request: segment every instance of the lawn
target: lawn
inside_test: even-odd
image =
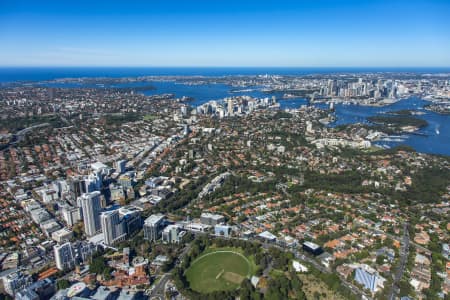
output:
[[[342,300],[344,299],[341,295],[336,292],[331,290],[324,282],[310,274],[301,274],[299,276],[303,283],[303,289],[308,299],[316,299],[315,296],[320,295],[319,299],[328,300]]]
[[[157,116],[150,114],[146,114],[143,118],[144,121],[152,121],[156,119],[157,117]]]
[[[192,262],[190,267],[186,270],[186,277],[190,284],[192,290],[203,293],[206,293],[214,291],[232,290],[238,288],[243,279],[251,277],[254,269],[251,261],[244,256],[238,251],[227,248],[225,249],[215,249],[212,251],[207,251]]]

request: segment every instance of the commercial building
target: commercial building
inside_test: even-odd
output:
[[[215,235],[220,236],[229,237],[231,233],[231,226],[225,225],[217,225],[214,227]]]
[[[128,188],[133,187],[134,183],[132,175],[129,171],[128,173],[124,174],[119,177],[117,181],[119,185],[125,188]]]
[[[75,177],[73,177],[69,179],[69,190],[74,199],[76,199],[86,192],[86,185],[83,177],[79,176]]]
[[[72,227],[79,221],[81,220],[81,215],[80,208],[78,207],[64,206],[62,209],[62,216],[67,225],[67,226]]]
[[[160,214],[150,215],[145,221],[144,224],[144,238],[147,240],[154,241],[158,240],[161,236],[161,232],[163,228],[163,224],[165,217],[164,215]]]
[[[61,245],[55,245],[54,248],[54,254],[56,263],[56,267],[60,270],[64,271],[65,270],[69,270],[74,268],[76,260],[75,259],[75,255],[74,250],[70,242],[68,242]]]
[[[92,256],[97,250],[97,246],[95,244],[88,242],[82,241],[78,241],[72,245],[75,253],[76,261],[79,263],[86,263]]]
[[[48,278],[41,280],[35,282],[29,286],[21,290],[15,295],[15,299],[20,300],[36,300],[49,299],[55,292],[55,285],[53,281]]]
[[[206,232],[212,227],[210,226],[205,224],[199,223],[185,222],[181,222],[179,223],[185,230],[193,232]]]
[[[276,242],[276,236],[269,232],[270,231],[265,231],[261,233],[257,235],[257,237],[262,240],[266,242],[272,242],[270,243]]]
[[[58,243],[61,243],[69,241],[73,236],[73,232],[70,230],[66,228],[62,228],[62,229],[56,231],[52,233],[52,239]]]
[[[116,243],[125,239],[126,235],[124,223],[121,219],[119,214],[119,210],[115,210],[104,212],[100,215],[101,225],[104,241],[106,245],[113,245]]]
[[[362,285],[365,288],[369,290],[373,293],[377,292],[378,290],[383,288],[385,279],[383,277],[379,276],[377,272],[374,269],[367,265],[360,265],[355,271],[355,281]]]
[[[31,284],[32,280],[31,276],[25,274],[21,271],[20,270],[16,270],[6,275],[2,276],[3,286],[5,292],[9,295],[13,297],[22,289],[25,288]]]
[[[55,232],[61,229],[61,227],[59,223],[54,219],[50,219],[46,221],[39,224],[39,226],[44,233],[49,237]]]
[[[168,225],[162,232],[162,240],[167,243],[179,243],[183,235],[182,233],[183,233],[180,229],[180,227],[176,225]]]
[[[118,160],[120,161],[116,161],[114,167],[115,167],[115,171],[120,174],[124,173],[126,171],[126,167],[127,161],[125,160]]]
[[[316,256],[321,254],[323,253],[323,249],[318,245],[314,243],[310,242],[304,242],[302,246],[302,249],[306,252],[307,252]]]
[[[130,236],[134,234],[139,231],[142,227],[142,225],[141,210],[133,206],[124,206],[126,207],[121,207],[119,210],[120,217],[123,219],[124,223],[125,231],[128,236]]]
[[[106,165],[103,163],[99,162],[95,162],[90,165],[92,171],[97,174],[102,175],[106,175],[110,173],[110,168]]]
[[[15,295],[15,299],[18,300],[40,300],[39,295],[32,290],[25,288],[20,291]]]
[[[78,198],[81,204],[86,236],[93,236],[101,230],[100,217],[101,208],[100,199],[100,192],[94,191],[95,192],[84,194]]]
[[[122,186],[112,185],[111,185],[109,189],[110,191],[110,200],[114,202],[117,201],[117,202],[124,201],[125,199],[125,195],[124,190]]]
[[[200,219],[202,224],[211,225],[209,226],[214,226],[218,224],[223,223],[225,220],[224,216],[216,214],[206,213],[202,213]]]
[[[85,187],[85,189],[87,193],[90,193],[96,191],[100,191],[102,186],[102,179],[99,173],[90,173],[85,180],[86,189]]]

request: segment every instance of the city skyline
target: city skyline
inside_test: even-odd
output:
[[[281,0],[110,1],[0,0],[0,300],[93,299],[200,299],[249,300],[298,299],[375,300],[446,299],[450,296],[450,13],[450,0]]]
[[[54,1],[34,3],[26,1],[7,2],[0,5],[0,36],[3,46],[0,50],[0,66],[86,66],[225,67],[263,67],[267,66],[292,67],[450,67],[450,25],[446,17],[450,11],[450,3],[443,1],[372,1],[368,3],[359,1],[322,1],[247,1],[243,3],[236,1],[213,3],[202,1],[187,4],[181,1],[142,3],[131,1],[125,3],[98,1],[94,3],[80,1],[77,7]]]

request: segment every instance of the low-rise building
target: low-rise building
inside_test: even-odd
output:
[[[73,236],[73,232],[70,230],[66,228],[62,228],[62,229],[56,231],[52,233],[52,239],[58,243],[62,244],[61,243],[69,241]]]
[[[229,237],[231,233],[232,229],[231,226],[225,225],[215,225],[214,229],[215,233],[215,235],[220,236]]]
[[[380,290],[384,288],[384,283],[385,279],[381,276],[374,269],[367,265],[363,264],[362,263],[355,271],[355,281],[362,285],[365,288],[369,290],[373,293],[375,293]]]
[[[200,219],[202,224],[211,225],[209,226],[214,226],[218,224],[223,223],[225,220],[224,216],[216,214],[206,213],[202,213]]]

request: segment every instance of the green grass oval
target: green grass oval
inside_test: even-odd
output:
[[[244,256],[237,252],[226,250],[218,251],[207,253],[202,255],[192,262],[185,274],[192,290],[202,293],[207,293],[215,291],[221,291],[232,290],[238,288],[242,279],[251,277],[251,262]]]

